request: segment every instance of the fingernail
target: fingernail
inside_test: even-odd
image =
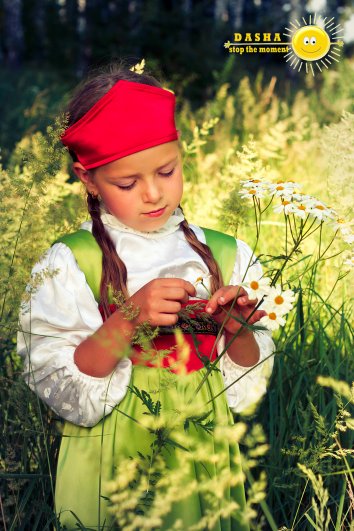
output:
[[[211,307],[207,307],[206,310],[207,313],[212,313],[212,308]]]
[[[220,297],[219,300],[219,301],[223,303],[224,301],[225,303],[225,298],[224,297]]]

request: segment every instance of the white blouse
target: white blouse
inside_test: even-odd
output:
[[[119,362],[111,374],[105,377],[93,377],[81,372],[74,362],[75,348],[102,325],[102,318],[93,294],[70,249],[64,243],[55,243],[42,257],[32,270],[32,276],[57,270],[56,275],[45,275],[40,285],[21,306],[17,343],[18,352],[24,361],[24,376],[27,383],[53,411],[63,418],[75,424],[88,427],[96,424],[116,406],[125,396],[133,368],[130,359],[124,358]],[[140,233],[122,225],[116,218],[106,213],[102,213],[102,220],[116,246],[117,252],[126,265],[128,273],[128,291],[132,295],[153,278],[182,278],[195,284],[198,277],[208,277],[209,272],[203,260],[189,245],[179,224],[183,217],[178,208],[165,226],[155,233]],[[260,348],[260,361],[266,360],[254,368],[238,366],[226,353],[220,360],[220,369],[223,375],[226,387],[236,381],[226,392],[230,407],[237,412],[241,412],[260,399],[266,390],[266,385],[272,370],[274,345],[269,332],[255,332],[255,336]],[[237,255],[230,284],[239,284],[242,280],[252,254],[248,245],[237,239]],[[199,240],[205,244],[205,234],[198,226],[190,225]],[[205,287],[197,284],[197,298],[207,298]],[[92,231],[92,222],[88,221],[80,225],[84,229]],[[252,266],[261,277],[262,269],[258,262]],[[224,337],[218,343],[218,353],[223,348]],[[207,287],[210,279],[205,278],[204,282]]]

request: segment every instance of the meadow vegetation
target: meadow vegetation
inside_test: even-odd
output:
[[[247,417],[236,417],[235,433],[217,435],[237,439],[241,448],[248,495],[247,513],[253,529],[352,530],[354,517],[354,402],[353,309],[351,291],[353,256],[352,243],[327,223],[322,225],[296,249],[280,277],[283,286],[294,290],[297,295],[295,307],[288,315],[285,326],[274,333],[276,348],[273,373],[267,394],[259,408]],[[224,74],[212,100],[193,112],[187,102],[181,105],[178,124],[182,132],[185,182],[184,211],[189,222],[225,231],[249,243],[270,276],[277,271],[279,261],[286,261],[290,251],[285,242],[290,240],[285,215],[268,208],[257,225],[253,204],[239,194],[241,180],[294,181],[300,184],[302,194],[310,194],[334,209],[352,231],[350,218],[353,184],[354,111],[353,107],[354,63],[347,60],[340,63],[337,70],[324,72],[321,80],[308,77],[303,90],[277,92],[277,78],[265,81],[260,73],[255,79],[243,78],[234,92]],[[82,186],[69,175],[69,157],[58,143],[59,120],[45,131],[39,127],[48,103],[46,93],[39,93],[35,105],[28,105],[24,115],[33,119],[22,138],[6,150],[6,163],[1,170],[2,208],[0,212],[3,250],[0,254],[1,288],[1,456],[0,521],[6,530],[42,530],[60,527],[52,508],[56,461],[60,438],[61,423],[27,387],[21,378],[21,363],[16,353],[17,316],[32,266],[58,236],[76,229],[87,217]],[[126,483],[118,480],[111,486],[113,506],[121,529],[157,529],[160,508],[158,489],[141,521],[142,489],[146,476],[140,467],[125,464],[125,481],[136,486],[136,506],[124,508]],[[162,430],[152,403],[150,430]],[[35,291],[43,276],[31,279],[29,290]],[[157,456],[153,471],[160,473],[164,466]],[[213,525],[213,515],[209,514],[203,525],[206,530]],[[225,477],[225,488],[234,479]]]

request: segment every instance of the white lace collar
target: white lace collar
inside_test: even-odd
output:
[[[101,202],[100,207],[101,219],[104,224],[112,228],[114,228],[120,231],[129,233],[141,236],[145,238],[152,239],[160,238],[172,233],[176,231],[179,227],[180,223],[184,220],[184,216],[181,209],[178,206],[176,209],[164,225],[159,229],[155,231],[147,232],[141,232],[125,225],[114,216],[109,214],[103,202]]]

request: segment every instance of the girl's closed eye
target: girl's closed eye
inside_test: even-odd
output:
[[[117,185],[120,189],[125,190],[129,190],[133,188],[135,186],[136,182],[137,181],[135,181],[128,185]],[[167,172],[160,172],[160,175],[164,177],[168,177],[172,176],[175,170],[175,166],[173,169]]]
[[[135,180],[134,182],[130,184],[125,186],[120,185],[116,185],[119,186],[117,187],[123,190],[129,190],[133,188],[136,182]]]
[[[174,172],[175,168],[173,168],[173,169],[167,172],[160,172],[160,175],[167,177],[171,176]]]

